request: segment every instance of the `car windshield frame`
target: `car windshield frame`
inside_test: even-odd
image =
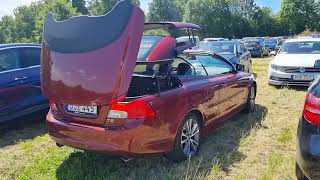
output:
[[[306,41],[288,42],[283,43],[283,44],[279,52],[279,54],[320,54],[320,41],[318,41],[306,40]],[[314,47],[315,44],[317,44],[317,47]],[[312,45],[312,47],[308,47]]]

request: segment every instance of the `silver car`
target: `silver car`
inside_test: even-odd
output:
[[[268,74],[269,84],[276,85],[288,85],[305,86],[309,86],[312,81],[318,78],[320,74],[320,39],[313,39],[297,39],[287,40],[283,45],[276,56],[274,60],[270,62]]]

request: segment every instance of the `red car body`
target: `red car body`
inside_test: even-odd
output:
[[[44,39],[42,51],[42,66],[41,75],[43,92],[50,100],[50,110],[47,116],[47,124],[50,137],[60,145],[65,145],[80,149],[111,153],[126,156],[135,156],[171,152],[175,147],[175,141],[182,122],[187,115],[192,114],[199,119],[202,132],[206,132],[232,115],[244,109],[248,100],[250,89],[256,89],[256,85],[252,75],[247,73],[239,72],[232,68],[232,72],[221,75],[185,76],[177,77],[169,75],[159,76],[160,70],[153,70],[160,66],[168,67],[169,72],[173,61],[155,61],[158,65],[152,65],[153,72],[158,72],[150,76],[145,75],[133,76],[139,65],[148,68],[150,62],[136,63],[139,46],[144,28],[144,15],[140,9],[122,1],[108,14],[104,18],[99,24],[104,23],[111,24],[114,20],[114,16],[120,12],[128,17],[121,20],[117,19],[120,23],[118,29],[111,30],[122,33],[111,32],[112,36],[102,40],[98,37],[108,36],[108,33],[102,31],[92,32],[95,28],[83,30],[82,25],[93,27],[99,26],[96,17],[77,17],[61,22],[54,22],[53,16],[49,14],[45,22],[44,31]],[[88,108],[98,108],[95,115],[86,113],[70,112],[70,105],[76,105]],[[233,67],[230,62],[213,53],[201,52],[191,52],[187,56],[209,56]],[[138,93],[135,88],[149,92],[148,84],[152,88],[156,81],[159,91],[154,90],[153,93]],[[164,58],[161,54],[155,55],[151,53],[149,57]],[[164,89],[169,84],[161,82],[170,82],[170,88]],[[132,86],[136,82],[143,85]],[[152,79],[152,84],[145,83]],[[84,109],[87,113],[92,110]],[[168,81],[168,77],[173,78]]]

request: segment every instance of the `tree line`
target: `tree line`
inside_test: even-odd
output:
[[[320,31],[320,2],[317,0],[283,0],[280,11],[275,13],[268,7],[259,7],[254,0],[151,0],[146,18],[148,22],[169,21],[182,21],[193,22],[200,25],[203,29],[199,32],[201,37],[212,37],[241,38],[247,36],[278,36],[298,34],[306,30],[315,31]],[[55,17],[59,20],[64,20],[72,16],[79,15],[101,15],[107,13],[120,0],[40,0],[29,5],[21,6],[14,9],[13,15],[6,15],[1,18],[0,23],[0,43],[25,42],[41,42],[43,21],[46,14],[50,11],[54,13]],[[131,0],[132,3],[139,6],[140,0]]]

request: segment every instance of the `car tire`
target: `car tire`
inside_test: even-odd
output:
[[[296,164],[295,168],[297,180],[308,180],[308,179],[303,173],[301,169],[297,163]]]
[[[259,58],[263,58],[264,56],[262,51],[261,53],[260,51]]]
[[[256,97],[256,90],[255,86],[253,86],[249,89],[251,90],[249,91],[247,100],[244,111],[246,113],[251,113],[255,111],[256,109],[256,105],[255,101]]]
[[[175,141],[174,148],[174,150],[166,154],[166,157],[170,160],[174,162],[180,162],[186,160],[191,156],[197,155],[199,151],[201,142],[201,127],[199,122],[199,118],[196,115],[192,114],[188,114],[184,119],[179,126]]]

